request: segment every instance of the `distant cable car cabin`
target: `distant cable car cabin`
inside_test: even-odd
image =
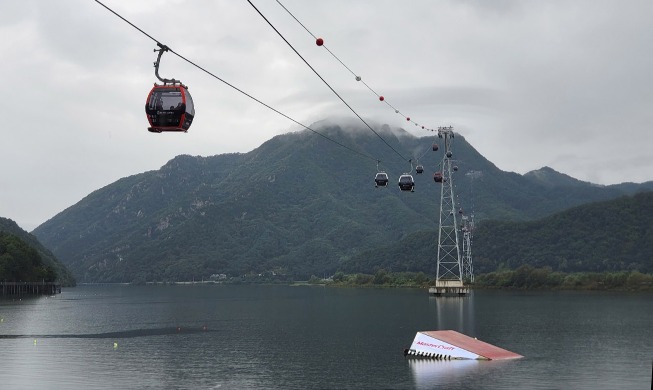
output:
[[[452,152],[451,151],[447,151],[446,153],[446,157],[449,158],[453,157],[452,156]]]
[[[424,170],[422,165],[417,165],[415,169],[416,169],[416,173],[418,174],[422,174]]]
[[[415,184],[412,175],[408,174],[402,174],[399,179],[398,184],[401,191],[409,191],[414,192],[414,188]]]
[[[433,176],[435,182],[438,183],[442,183],[443,181],[443,177],[442,173],[438,171],[439,172],[435,172]]]
[[[375,177],[375,187],[381,186],[386,187],[389,181],[388,175],[384,172],[378,172]]]
[[[195,114],[194,103],[187,86],[183,84],[178,80],[161,78],[158,73],[161,56],[165,52],[170,50],[167,46],[157,43],[159,48],[156,62],[154,63],[155,71],[155,75],[164,85],[155,84],[147,96],[145,107],[146,114],[150,125],[148,131],[157,133],[166,132],[187,132],[192,123]]]
[[[459,167],[458,169],[458,166],[454,165],[453,168],[454,171],[458,171]]]
[[[437,143],[434,143],[432,147],[433,151],[438,151],[439,147]]]

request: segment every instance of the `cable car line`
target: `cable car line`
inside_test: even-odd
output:
[[[397,113],[403,117],[408,121],[414,123],[415,126],[421,126],[409,117],[405,115],[398,109],[389,102],[384,96],[379,94],[372,88],[357,74],[353,71],[338,57],[325,45],[323,39],[319,38],[315,35],[289,10],[280,2],[280,0],[275,1],[316,40],[316,43],[319,39],[318,45],[323,47],[328,52],[354,76],[356,81],[360,82],[372,92],[380,101],[385,103]],[[435,131],[434,129],[428,128],[422,125],[421,128],[428,131]]]
[[[124,21],[143,34],[158,44],[159,42],[154,38],[138,27],[126,19],[98,0],[95,0],[96,2],[115,15]]]
[[[380,95],[375,91],[367,84],[363,81],[361,77],[359,76],[342,61],[330,50],[329,50],[327,46],[322,43],[318,46],[322,46],[326,50],[344,67],[356,78],[356,80],[361,82],[371,91],[380,98]],[[293,13],[288,10],[279,0],[275,1],[299,24],[318,42],[319,38],[315,35],[300,21],[295,17]],[[386,104],[390,105],[389,104],[386,100]]]
[[[253,100],[271,110],[304,128],[313,132],[334,143],[359,155],[375,161],[378,159],[353,149],[323,134],[296,120],[253,96],[231,84],[199,65],[170,49],[169,50],[175,55],[192,65],[237,91]]]
[[[385,103],[408,121],[414,123],[415,127],[420,125],[410,118],[402,113],[395,107],[387,101],[384,96],[379,94],[373,89],[358,75],[350,68],[324,44],[324,40],[318,37],[314,34],[286,7],[282,4],[280,0],[275,0],[304,30],[315,39],[317,45],[323,47],[330,54],[348,71],[354,76],[356,81],[360,82],[368,88],[371,92],[377,96],[380,101]],[[400,189],[404,190],[409,187],[412,192],[414,189],[414,182],[411,175],[413,168],[412,160],[409,160],[411,167],[409,174],[405,174],[400,177]],[[268,23],[316,74],[317,73],[280,33],[261,13],[249,0],[248,1]],[[416,173],[420,174],[424,171],[423,166],[419,164],[419,160],[425,156],[429,149],[427,149],[417,159]],[[402,180],[412,182],[412,186],[408,187],[403,185]],[[421,129],[434,132],[437,130],[431,128],[427,128],[422,125]],[[437,151],[439,148],[436,141],[432,146],[433,151]],[[377,179],[380,172],[377,165]],[[375,179],[378,188],[380,182]],[[325,83],[326,81],[320,77]],[[339,98],[341,97],[336,93]],[[434,179],[437,174],[436,172]],[[439,128],[438,135],[439,137]]]
[[[367,127],[391,149],[400,157],[407,162],[409,159],[405,157],[393,147],[370,126],[335,90],[310,64],[294,47],[266,17],[262,13],[251,1],[252,0],[247,0],[248,2],[256,11],[268,24],[299,57],[323,82]]]
[[[192,65],[240,93],[244,95],[269,109],[302,127],[364,158],[373,160],[374,161],[381,161],[372,156],[358,151],[339,142],[305,125],[280,111],[258,99],[228,82],[204,68],[183,56],[167,46],[162,44],[156,39],[104,4],[98,0],[94,1],[99,4],[119,18],[155,42],[161,49],[166,48],[170,52],[174,54],[181,59]],[[158,68],[157,70],[157,78],[158,76]],[[179,81],[173,79],[171,81]]]

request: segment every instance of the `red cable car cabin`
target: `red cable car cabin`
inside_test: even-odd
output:
[[[435,182],[440,183],[442,183],[444,180],[442,173],[438,171],[439,172],[435,172],[433,177]]]
[[[192,98],[186,86],[182,84],[169,84],[159,85],[155,83],[147,98],[145,109],[150,126],[147,131],[159,133],[171,131],[174,132],[186,132],[191,125],[195,114],[194,106]]]

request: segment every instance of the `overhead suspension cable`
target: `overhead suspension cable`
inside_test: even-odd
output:
[[[345,100],[342,96],[335,91],[331,86],[310,64],[294,47],[281,33],[250,0],[246,0],[268,24],[283,40],[300,58],[323,82],[366,126],[392,150],[400,157],[404,160],[410,162],[410,159],[405,157],[393,147],[366,122]]]
[[[370,155],[363,153],[345,145],[303,124],[289,116],[240,89],[204,68],[183,56],[167,46],[162,44],[156,39],[104,4],[98,0],[94,0],[99,4],[112,13],[149,38],[155,42],[161,47],[165,47],[169,51],[188,63],[192,65],[216,79],[240,93],[260,104],[300,126],[346,149],[362,157],[376,161],[381,161]]]
[[[382,95],[378,93],[365,82],[359,74],[357,74],[349,67],[324,44],[324,40],[318,37],[314,34],[287,8],[282,4],[280,0],[276,0],[277,3],[305,30],[315,39],[318,46],[321,46],[330,54],[348,71],[354,76],[356,81],[360,82],[378,98],[382,102],[383,102],[408,121],[412,123],[416,126],[420,126],[420,125],[408,116],[404,115],[401,111],[394,106]],[[422,130],[423,129],[430,131],[437,131],[435,130],[421,125]]]

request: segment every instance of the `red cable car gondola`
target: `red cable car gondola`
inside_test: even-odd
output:
[[[435,172],[433,177],[435,182],[440,183],[444,182],[443,181],[443,177],[442,173],[438,171],[439,172]]]
[[[181,81],[173,79],[164,79],[159,76],[158,69],[161,57],[164,51],[169,51],[167,46],[157,43],[160,48],[155,66],[155,74],[158,79],[163,82],[164,85],[154,84],[147,97],[145,106],[145,110],[150,126],[147,131],[159,133],[164,132],[186,132],[191,125],[195,114],[194,103],[186,85],[182,84]]]
[[[438,144],[434,143],[432,147],[433,151],[438,151],[439,147]]]
[[[189,129],[195,114],[192,98],[186,86],[182,84],[167,84],[161,85],[155,84],[148,95],[145,109],[150,126],[148,131],[158,133],[166,131],[181,131],[185,132]]]

